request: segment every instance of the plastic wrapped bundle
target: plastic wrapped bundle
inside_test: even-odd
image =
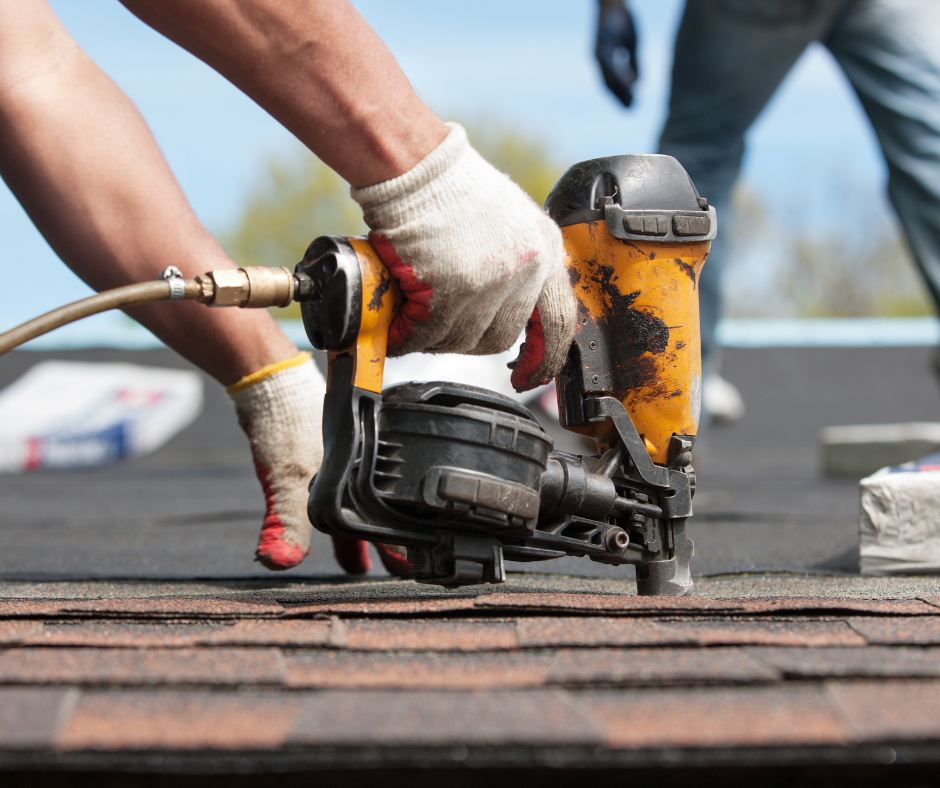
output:
[[[901,575],[940,574],[940,453],[934,453],[920,460],[895,467],[884,468],[860,481],[860,573],[868,575]]]

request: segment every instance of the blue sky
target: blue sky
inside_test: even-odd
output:
[[[633,110],[624,110],[606,93],[593,60],[594,0],[478,0],[460,3],[437,0],[354,0],[354,4],[385,40],[424,100],[443,117],[492,117],[542,138],[558,161],[568,163],[603,155],[654,151],[667,100],[672,38],[681,10],[682,0],[633,0],[639,33],[641,80]],[[67,28],[98,64],[130,95],[148,122],[198,215],[214,231],[234,223],[244,198],[261,172],[266,156],[291,151],[294,140],[254,104],[207,67],[136,20],[115,0],[55,0],[52,4]],[[814,46],[802,58],[751,132],[744,174],[747,184],[775,206],[778,216],[787,223],[819,226],[845,218],[836,195],[848,188],[857,196],[883,205],[884,169],[873,136],[849,86],[824,49]],[[0,267],[6,286],[0,294],[0,329],[90,292],[54,256],[5,187],[0,184]],[[17,285],[43,281],[42,293],[32,294]]]

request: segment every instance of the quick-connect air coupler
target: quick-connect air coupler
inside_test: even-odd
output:
[[[200,285],[202,292],[197,300],[213,307],[228,307],[235,306],[245,308],[285,307],[291,303],[294,298],[296,286],[295,275],[287,268],[273,268],[253,266],[234,269],[222,269],[207,272],[196,277],[195,281]]]

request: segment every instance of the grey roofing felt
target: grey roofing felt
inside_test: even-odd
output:
[[[740,424],[712,429],[701,441],[694,459],[700,482],[689,532],[697,546],[692,572],[703,575],[758,571],[855,572],[857,489],[855,481],[823,479],[819,472],[817,430],[831,424],[940,420],[940,392],[929,368],[930,348],[726,350],[724,374],[741,388],[749,411]],[[219,386],[206,378],[206,409],[194,425],[148,458],[102,469],[61,472],[50,471],[0,477],[0,578],[271,578],[272,574],[251,560],[264,505],[245,439],[235,423],[232,407]],[[0,359],[0,386],[12,381],[31,365],[47,358],[129,361],[155,366],[186,367],[187,363],[168,351],[88,351],[57,353],[16,352]],[[595,564],[586,559],[568,558],[544,564],[509,566],[513,570],[631,578],[633,570]],[[315,533],[312,555],[299,567],[284,574],[290,577],[325,577],[339,574],[326,537]],[[428,357],[429,377],[433,377],[433,357]]]

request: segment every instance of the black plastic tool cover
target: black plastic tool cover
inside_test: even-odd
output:
[[[601,158],[578,163],[567,170],[553,187],[545,203],[545,211],[560,226],[605,219],[606,198],[623,209],[638,211],[666,211],[699,212],[707,209],[700,202],[700,197],[688,174],[677,160],[671,156],[634,154]]]

